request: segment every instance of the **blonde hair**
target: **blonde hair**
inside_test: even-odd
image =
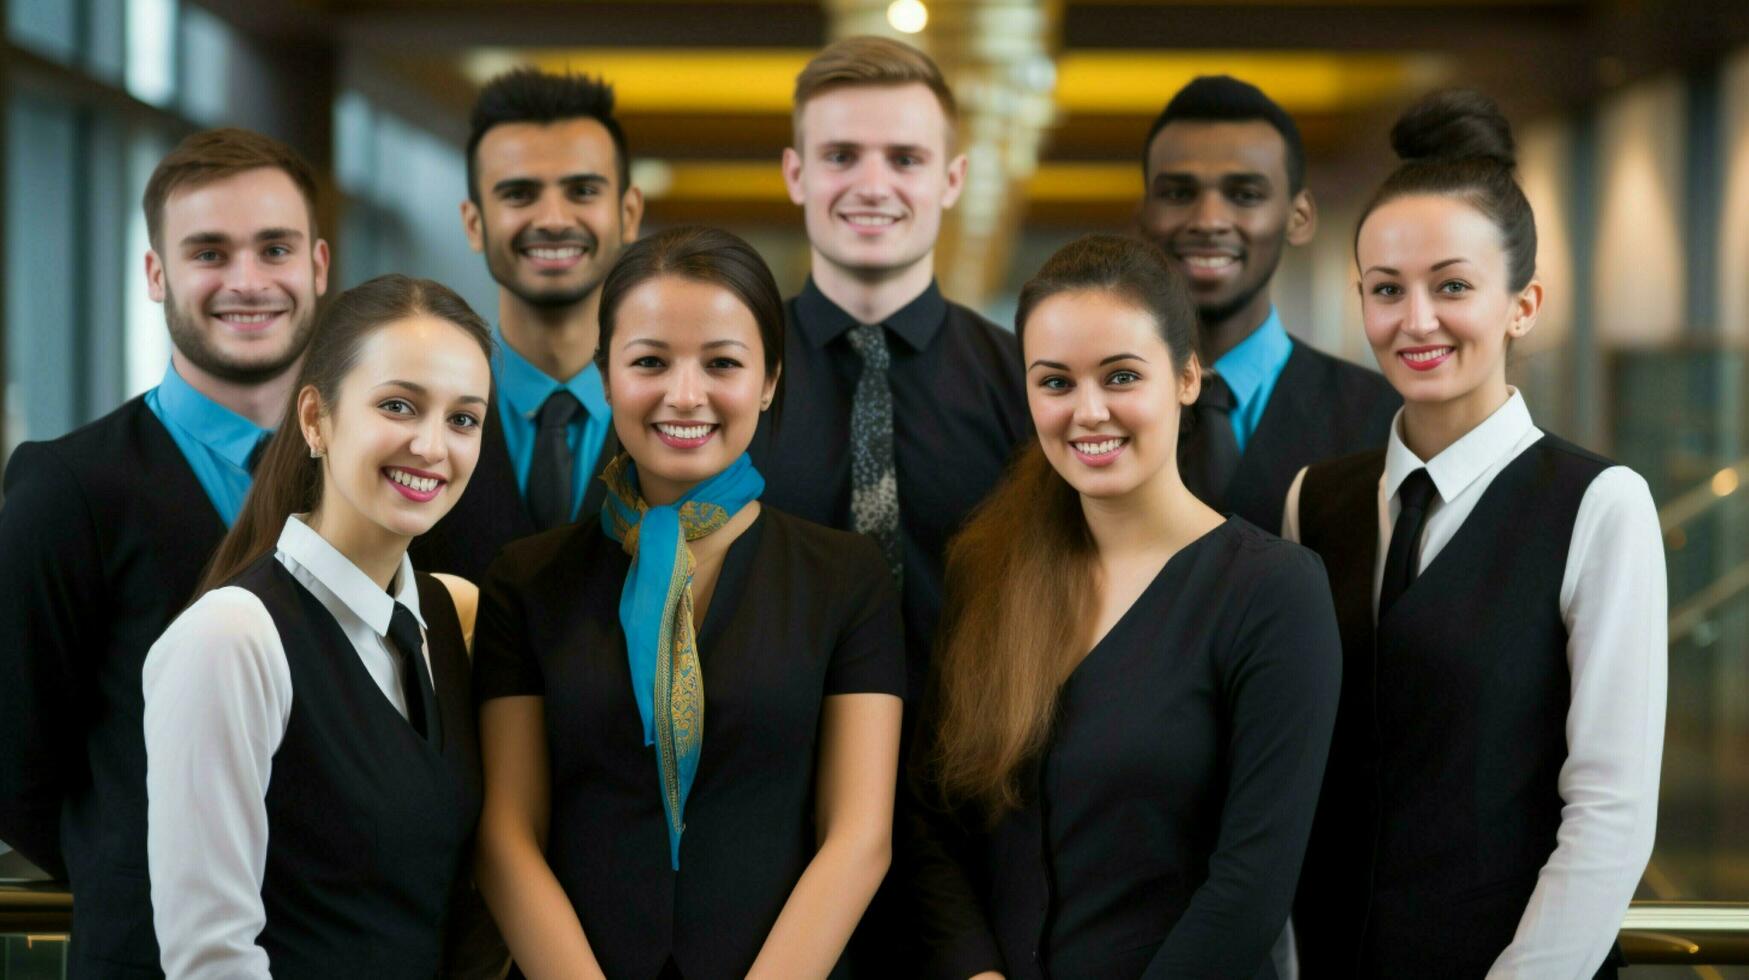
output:
[[[922,84],[934,95],[946,118],[948,141],[951,146],[958,113],[956,100],[938,66],[926,53],[904,42],[880,36],[864,35],[843,39],[824,47],[797,75],[793,97],[793,124],[795,146],[801,148],[801,117],[806,104],[817,96],[839,88],[872,86],[895,87],[911,84]]]

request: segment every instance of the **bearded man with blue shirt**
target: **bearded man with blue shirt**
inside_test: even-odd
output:
[[[421,570],[454,573],[477,583],[500,548],[510,541],[599,512],[605,487],[598,474],[618,451],[600,375],[593,359],[599,335],[598,310],[601,283],[625,246],[636,239],[643,208],[641,192],[630,184],[625,134],[613,114],[613,89],[599,80],[519,68],[489,81],[476,100],[467,154],[470,197],[460,205],[464,230],[499,286],[499,348],[493,362],[494,408],[483,425],[481,454],[468,490],[446,517],[411,546],[412,559]]]
[[[151,249],[144,258],[149,292],[163,307],[175,351],[160,385],[97,421],[53,441],[21,444],[9,463],[0,515],[0,838],[49,873],[69,881],[75,896],[69,977],[161,976],[146,869],[146,806],[141,671],[146,650],[193,595],[200,573],[242,506],[256,455],[284,414],[327,280],[329,248],[316,234],[314,176],[306,163],[280,142],[244,130],[195,133],[163,159],[150,178],[143,201]]]
[[[1400,398],[1378,373],[1323,354],[1289,336],[1272,302],[1269,287],[1285,245],[1305,245],[1314,235],[1318,212],[1305,180],[1305,152],[1296,124],[1272,99],[1250,84],[1225,76],[1202,76],[1176,93],[1152,126],[1142,155],[1146,189],[1137,217],[1142,234],[1163,249],[1185,276],[1199,311],[1201,356],[1209,371],[1179,447],[1179,465],[1187,486],[1214,509],[1235,514],[1272,533],[1280,532],[1287,490],[1299,468],[1320,460],[1384,445]]]

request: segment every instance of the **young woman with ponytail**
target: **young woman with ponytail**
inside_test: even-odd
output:
[[[763,479],[746,453],[763,412],[777,410],[784,326],[782,297],[759,254],[738,237],[709,228],[675,228],[629,246],[601,285],[599,361],[622,454],[607,466],[604,508],[583,522],[512,543],[493,565],[482,588],[475,662],[486,778],[478,879],[522,974],[531,978],[816,978],[844,975],[838,959],[889,865],[905,665],[896,588],[875,542],[762,507]]]
[[[411,568],[407,544],[443,516],[462,493],[474,468],[489,391],[490,331],[459,296],[433,281],[385,275],[345,292],[323,312],[297,379],[294,401],[266,450],[241,514],[213,560],[196,599],[149,650],[143,672],[151,893],[163,969],[169,977],[431,977],[438,971],[451,895],[465,894],[465,868],[481,796],[478,751],[462,629],[446,587]]]
[[[1094,978],[1273,975],[1269,954],[1286,921],[1320,780],[1339,682],[1339,646],[1327,586],[1315,555],[1202,505],[1184,486],[1175,463],[1181,415],[1195,401],[1202,375],[1194,350],[1196,316],[1185,285],[1159,249],[1138,240],[1092,235],[1060,250],[1023,289],[1016,318],[1037,442],[949,547],[947,612],[916,755],[906,869],[933,977]]]
[[[1384,449],[1314,465],[1297,477],[1287,502],[1283,532],[1319,552],[1328,571],[1343,635],[1345,689],[1294,918],[1303,972],[1307,977],[1578,978],[1615,973],[1611,948],[1653,844],[1664,713],[1667,603],[1660,526],[1646,482],[1633,472],[1540,431],[1505,374],[1510,345],[1534,328],[1544,292],[1536,278],[1535,216],[1516,180],[1513,138],[1495,104],[1475,92],[1436,93],[1409,109],[1391,132],[1401,163],[1362,213],[1355,244],[1364,329],[1384,374],[1405,400]]]

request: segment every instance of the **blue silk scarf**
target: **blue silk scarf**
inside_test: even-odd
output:
[[[745,452],[725,470],[693,487],[671,505],[652,506],[642,497],[633,460],[623,453],[608,464],[601,475],[608,489],[601,512],[602,528],[633,559],[621,595],[619,618],[626,637],[630,673],[646,746],[655,745],[673,867],[677,871],[685,805],[696,774],[703,735],[704,696],[694,620],[692,585],[695,563],[686,545],[719,529],[746,505],[760,496],[766,484]]]

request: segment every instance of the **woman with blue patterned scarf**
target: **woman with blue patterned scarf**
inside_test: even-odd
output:
[[[602,285],[598,358],[623,453],[602,473],[609,490],[601,513],[513,544],[500,555],[483,586],[474,654],[487,792],[479,832],[479,881],[521,972],[530,977],[822,977],[839,974],[838,958],[888,867],[905,674],[897,594],[875,543],[761,507],[763,480],[745,453],[763,413],[778,408],[784,306],[768,268],[745,241],[713,229],[680,227],[628,248]]]

